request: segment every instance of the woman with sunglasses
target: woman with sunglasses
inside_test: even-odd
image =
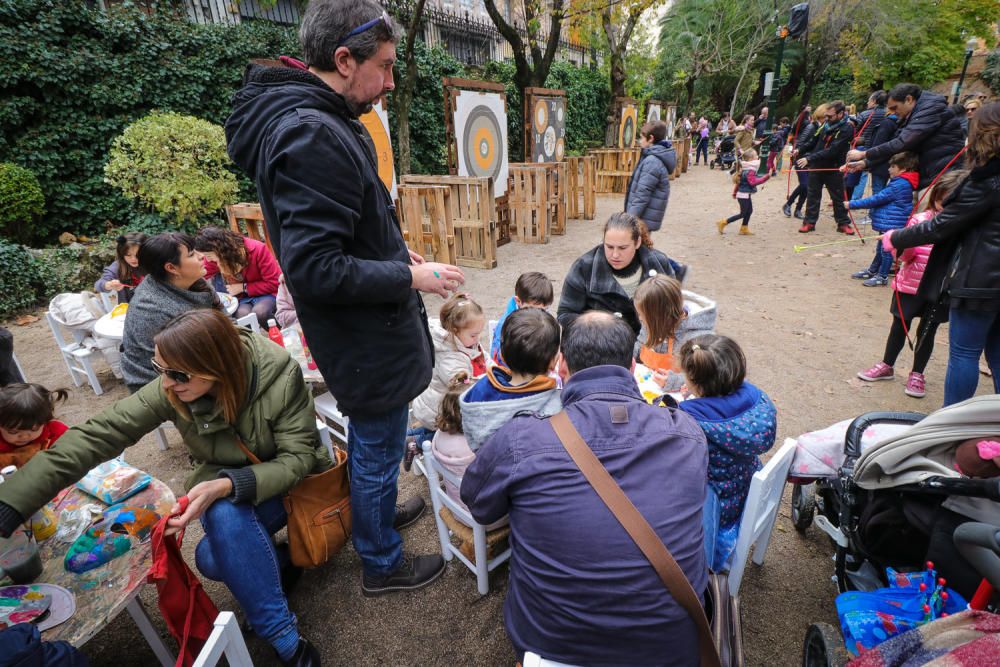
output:
[[[321,472],[332,465],[316,431],[313,402],[298,365],[285,350],[261,336],[239,328],[221,311],[201,308],[176,316],[155,336],[151,364],[158,378],[62,436],[59,447],[40,453],[0,487],[0,535],[7,535],[59,491],[83,477],[93,467],[115,457],[167,420],[175,424],[196,464],[185,485],[190,503],[185,511],[170,519],[168,532],[177,532],[199,517],[206,535],[196,547],[196,566],[205,577],[225,583],[245,612],[253,631],[272,645],[283,665],[320,665],[319,654],[309,642],[300,637],[283,588],[301,572],[289,566],[288,545],[275,545],[273,536],[288,521],[281,498],[307,474]],[[237,443],[241,443],[262,462],[253,465]]]
[[[147,276],[134,291],[125,320],[121,352],[121,367],[125,382],[132,394],[156,378],[157,374],[152,365],[154,337],[172,317],[197,308],[223,308],[215,291],[204,278],[206,270],[203,264],[203,257],[195,248],[195,240],[189,235],[177,232],[168,232],[148,238],[139,246],[138,256],[139,266]]]

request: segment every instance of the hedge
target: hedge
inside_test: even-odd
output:
[[[156,109],[190,115],[221,125],[229,113],[231,96],[239,86],[248,60],[298,54],[297,29],[257,20],[236,25],[197,25],[164,11],[148,14],[128,3],[101,12],[83,0],[4,0],[0,5],[0,60],[11,65],[0,69],[0,162],[12,162],[31,170],[37,176],[45,196],[47,212],[32,231],[31,242],[50,242],[63,230],[90,237],[117,226],[153,230],[164,225],[157,217],[135,205],[103,180],[111,142],[131,123]],[[446,172],[441,76],[477,76],[439,47],[429,49],[421,43],[416,48],[420,72],[410,116],[413,172],[437,174]],[[601,73],[560,61],[553,65],[547,86],[568,90],[567,150],[574,153],[603,140],[609,86]],[[510,159],[521,160],[520,100],[510,84]],[[513,80],[513,66],[490,62],[484,75],[509,84]],[[239,198],[256,198],[251,183],[241,174]]]

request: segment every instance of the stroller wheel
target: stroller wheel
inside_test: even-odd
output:
[[[803,647],[803,667],[843,667],[851,658],[845,647],[839,631],[829,624],[820,622],[810,625],[807,631]]]
[[[715,166],[715,162],[714,161],[709,163],[709,166],[711,170],[714,170]]]
[[[791,499],[791,516],[794,527],[799,533],[804,533],[812,523],[815,510],[815,484],[794,484]]]

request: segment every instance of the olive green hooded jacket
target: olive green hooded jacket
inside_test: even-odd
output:
[[[11,508],[22,518],[30,516],[65,487],[79,480],[92,468],[115,457],[166,421],[173,421],[194,461],[193,470],[186,480],[185,488],[225,475],[232,479],[234,486],[233,500],[259,503],[284,494],[308,474],[322,471],[333,465],[325,448],[319,440],[312,398],[297,362],[281,347],[247,330],[240,330],[248,381],[247,397],[235,425],[228,424],[213,398],[205,396],[189,404],[191,416],[183,415],[169,401],[159,378],[82,424],[67,431],[53,448],[37,454],[15,475],[0,485],[0,535],[13,530]],[[261,462],[253,466],[237,444],[237,436]]]

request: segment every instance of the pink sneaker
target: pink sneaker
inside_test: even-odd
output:
[[[871,382],[883,380],[891,380],[895,377],[893,367],[886,364],[880,361],[868,370],[858,373],[857,376],[861,379],[865,381]]]
[[[923,374],[915,372],[911,372],[909,376],[904,389],[904,393],[912,397],[919,398],[923,398],[925,395],[925,378]]]

